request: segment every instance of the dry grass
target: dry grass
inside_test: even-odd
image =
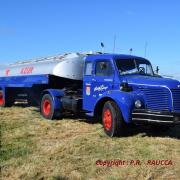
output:
[[[68,179],[76,180],[77,179],[130,179],[180,179],[180,127],[173,128],[167,133],[155,133],[146,128],[131,129],[132,133],[128,137],[114,138],[113,139],[109,138],[104,134],[101,124],[94,124],[86,122],[84,119],[68,119],[68,118],[58,121],[49,121],[42,119],[37,110],[33,108],[13,107],[12,108],[0,109],[1,139],[1,175],[2,179]],[[96,165],[96,161],[99,160],[112,160],[117,159],[126,160],[141,160],[142,164],[139,166],[128,165],[116,167],[101,167]],[[150,166],[146,164],[146,161],[151,159],[157,160],[160,159],[165,159],[172,160],[173,165],[165,166]]]

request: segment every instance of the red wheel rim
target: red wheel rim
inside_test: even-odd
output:
[[[4,103],[4,99],[3,94],[4,93],[0,92],[0,105],[1,107]]]
[[[110,130],[110,129],[112,125],[112,117],[111,113],[109,109],[106,109],[104,112],[103,120],[104,122],[104,126],[106,130]]]
[[[48,116],[50,114],[51,110],[51,104],[49,100],[47,99],[45,99],[43,105],[43,111],[46,116]]]

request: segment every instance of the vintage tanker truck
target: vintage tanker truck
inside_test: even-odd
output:
[[[84,53],[69,53],[65,54],[15,63],[0,68],[0,107],[8,107],[13,105],[15,101],[26,100],[31,106],[39,106],[42,116],[47,119],[57,119],[63,116],[65,112],[75,113],[77,115],[83,113],[101,120],[106,133],[109,137],[120,135],[124,132],[128,124],[135,123],[145,123],[158,125],[161,127],[175,125],[180,123],[180,81],[160,77],[154,74],[151,64],[147,59],[140,57],[130,55],[108,54],[96,53],[92,54]]]

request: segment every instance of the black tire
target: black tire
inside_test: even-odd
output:
[[[111,137],[116,136],[121,136],[125,134],[125,128],[126,126],[124,121],[120,110],[116,103],[112,101],[108,101],[104,104],[102,116],[102,121],[105,133],[109,136]],[[112,123],[107,123],[110,122]],[[108,119],[109,117],[109,121]]]
[[[41,114],[44,118],[52,120],[55,118],[55,112],[52,96],[49,94],[45,94],[42,98],[41,102],[41,106],[40,108]]]

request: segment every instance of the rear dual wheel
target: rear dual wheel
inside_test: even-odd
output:
[[[54,109],[53,100],[50,94],[45,94],[42,99],[41,102],[41,113],[44,118],[49,119],[53,119],[54,117]]]
[[[47,119],[48,119],[52,120],[56,118],[60,118],[61,117],[60,114],[60,110],[55,110],[53,99],[51,95],[50,94],[46,94],[42,97],[41,104],[41,108],[40,108],[42,116]]]
[[[103,125],[105,133],[109,136],[111,137],[116,136],[124,135],[125,131],[125,121],[124,123],[123,118],[120,110],[116,103],[112,101],[107,101],[104,105],[103,109],[102,118]]]

